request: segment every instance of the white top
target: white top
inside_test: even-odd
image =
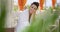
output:
[[[16,32],[22,32],[22,30],[26,27],[30,25],[29,22],[29,11],[27,9],[25,10],[24,11],[20,13],[18,17],[19,17],[18,20],[17,27],[16,28]]]

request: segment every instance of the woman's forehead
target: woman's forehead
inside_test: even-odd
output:
[[[33,5],[30,6],[36,8],[37,8],[37,6],[33,4]]]

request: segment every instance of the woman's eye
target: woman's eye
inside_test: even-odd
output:
[[[33,8],[33,7],[32,6],[32,8]]]

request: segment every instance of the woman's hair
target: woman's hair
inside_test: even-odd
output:
[[[38,2],[34,2],[30,5],[34,5],[33,4],[37,6],[38,9],[39,3]]]

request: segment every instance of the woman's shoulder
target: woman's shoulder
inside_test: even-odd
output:
[[[24,12],[28,12],[28,9],[24,9],[23,13]]]

